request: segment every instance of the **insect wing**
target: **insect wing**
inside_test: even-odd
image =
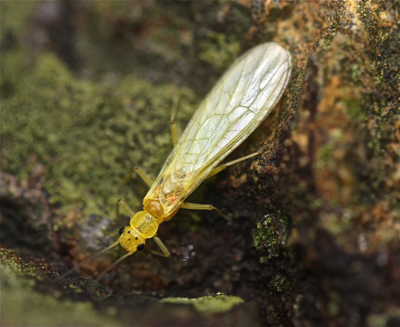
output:
[[[182,135],[173,151],[168,158],[155,182],[145,197],[158,198],[163,205],[171,210],[180,204],[207,176],[211,170],[244,141],[245,138],[255,130],[275,106],[284,91],[290,77],[291,69],[291,57],[289,53],[276,43],[266,43],[252,49],[239,58],[222,77],[200,105]]]

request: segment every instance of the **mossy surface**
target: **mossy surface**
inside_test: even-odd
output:
[[[2,122],[3,148],[2,166],[3,170],[15,175],[19,180],[27,180],[37,166],[43,166],[43,187],[51,194],[50,202],[59,205],[63,213],[79,208],[85,214],[103,214],[114,207],[117,199],[122,198],[134,208],[140,207],[140,199],[144,189],[141,182],[137,182],[138,186],[122,185],[132,166],[140,166],[154,178],[156,174],[172,147],[168,124],[174,96],[179,96],[179,118],[188,119],[188,114],[198,101],[192,91],[166,86],[154,86],[143,80],[132,77],[124,79],[114,88],[107,88],[89,81],[80,81],[73,77],[62,63],[53,54],[43,54],[35,57],[34,65],[26,65],[26,61],[29,56],[27,52],[19,51],[6,53],[3,57],[2,73],[3,87],[10,92],[3,92],[2,106],[4,111]],[[24,79],[19,79],[20,74],[24,75]]]

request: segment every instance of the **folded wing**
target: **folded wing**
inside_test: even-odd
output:
[[[285,89],[291,74],[291,55],[277,43],[266,43],[252,49],[239,58],[221,78],[216,85],[200,105],[182,135],[178,143],[168,158],[155,182],[149,191],[145,198],[157,198],[163,204],[165,209],[169,211],[179,206],[187,196],[191,194],[194,190],[220,162],[238,146],[243,142],[245,138],[255,130],[275,106]]]

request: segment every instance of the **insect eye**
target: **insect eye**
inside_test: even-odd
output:
[[[124,231],[125,227],[122,227],[119,231],[120,236]]]
[[[144,249],[145,245],[145,244],[142,243],[137,246],[137,250],[140,251]]]

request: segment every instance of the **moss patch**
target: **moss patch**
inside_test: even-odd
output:
[[[64,213],[77,208],[81,209],[85,214],[102,213],[115,207],[115,203],[118,198],[123,198],[135,209],[140,207],[140,199],[147,188],[139,179],[135,179],[133,184],[124,186],[123,181],[132,167],[137,165],[143,167],[153,178],[172,147],[168,123],[175,97],[179,98],[178,117],[186,121],[199,100],[187,89],[178,89],[168,86],[153,86],[148,82],[131,77],[124,80],[114,88],[105,88],[100,84],[75,79],[55,56],[47,53],[34,58],[33,64],[27,64],[28,54],[22,51],[5,53],[2,59],[2,108],[3,112],[1,124],[3,144],[1,164],[3,170],[15,175],[22,181],[26,181],[37,166],[44,167],[44,187],[51,195],[50,202],[61,206]]]

